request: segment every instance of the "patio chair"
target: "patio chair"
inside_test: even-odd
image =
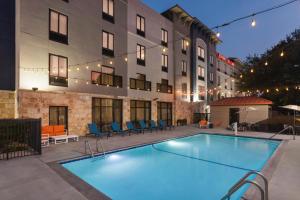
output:
[[[168,129],[167,128],[167,125],[165,121],[164,120],[160,120],[159,119],[158,124],[159,129],[164,130]]]
[[[130,135],[129,131],[123,130],[121,129],[119,124],[117,122],[113,122],[111,125],[112,132],[115,133],[119,134],[123,136],[128,133]]]
[[[200,120],[199,123],[199,128],[209,128],[208,122],[205,120]]]
[[[143,134],[145,130],[150,129],[150,127],[147,127],[145,121],[143,120],[139,120],[138,122],[140,126],[141,131],[142,129]]]
[[[129,122],[126,122],[127,130],[128,128],[129,133],[139,133],[143,132],[144,133],[142,130],[142,129],[134,127],[133,123],[131,121],[127,121]]]
[[[158,131],[159,128],[156,124],[154,120],[150,120],[150,124],[149,128],[152,133],[152,130],[154,130]]]
[[[107,138],[111,135],[108,133],[104,133],[102,132],[98,129],[96,124],[94,123],[90,123],[92,124],[88,124],[89,134],[94,136],[99,137],[107,136]]]

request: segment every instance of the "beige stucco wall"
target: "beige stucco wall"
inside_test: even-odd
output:
[[[228,126],[229,122],[229,109],[232,108],[240,108],[240,123],[245,122],[250,123],[254,123],[267,119],[269,115],[269,106],[267,105],[252,105],[248,106],[211,106],[211,120],[214,124],[219,125],[219,126],[224,128]],[[256,109],[255,111],[245,111],[248,107],[252,107]]]
[[[9,91],[0,91],[0,119],[7,118],[14,118],[15,116],[15,92]]]

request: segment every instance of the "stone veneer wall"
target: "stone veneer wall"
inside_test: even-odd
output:
[[[78,93],[64,92],[66,93],[51,92],[35,91],[37,92],[26,90],[19,90],[19,114],[20,118],[41,118],[43,126],[49,124],[49,106],[68,106],[68,126],[70,134],[83,135],[87,134],[87,124],[92,122],[92,97],[105,98],[115,98],[111,96],[84,94],[86,93]],[[130,120],[130,113],[129,100],[123,98],[123,128],[126,121]]]
[[[15,92],[11,91],[0,91],[0,119],[7,118],[15,118]]]
[[[187,119],[187,123],[190,124],[192,123],[193,113],[192,104],[190,102],[186,102],[178,100],[176,100],[175,103],[175,123],[176,123],[178,119]]]

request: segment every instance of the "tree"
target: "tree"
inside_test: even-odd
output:
[[[267,50],[266,52],[261,55],[254,55],[246,58],[245,65],[238,80],[237,84],[242,91],[249,92],[249,94],[262,96],[273,101],[275,105],[300,104],[300,29],[297,29],[276,45]]]

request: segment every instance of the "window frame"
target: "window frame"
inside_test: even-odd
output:
[[[110,57],[114,57],[115,42],[115,38],[114,34],[104,30],[102,30],[102,55],[108,56]],[[104,34],[107,34],[107,39],[106,43],[107,47],[104,47]],[[110,40],[110,36],[112,36],[112,39],[113,49],[111,49],[109,48]]]
[[[60,110],[58,109],[63,108],[66,110],[64,110],[65,112],[64,116],[65,120],[65,124],[63,124],[65,129],[68,130],[68,106],[57,106],[51,105],[48,110],[49,112],[49,117],[48,115],[49,119],[49,125],[63,125],[59,123],[59,117],[60,113],[59,112]],[[50,123],[51,118],[50,115],[51,114],[50,110],[51,108],[54,109],[56,109],[57,119],[58,120],[57,123],[54,124]]]
[[[136,16],[136,26],[137,34],[143,37],[145,37],[146,27],[146,22],[145,17],[142,16],[138,14]],[[144,30],[142,30],[142,21],[144,21]],[[140,27],[138,27],[138,26],[138,21],[139,19]]]
[[[181,94],[182,99],[187,99],[188,98],[188,94],[187,83],[183,83],[181,84],[182,96]]]
[[[68,87],[68,57],[63,56],[50,53],[49,52],[48,61],[49,79],[49,85],[56,86],[64,87]],[[51,56],[54,56],[58,58],[58,76],[51,75]],[[59,76],[60,67],[59,64],[59,58],[67,59],[66,60],[66,77]]]
[[[182,60],[181,63],[181,75],[183,76],[187,76],[187,62],[184,60]]]
[[[168,59],[168,55],[164,54],[163,53],[161,57],[162,61],[162,71],[164,72],[168,72],[168,61],[169,63]]]
[[[181,49],[183,54],[187,54],[188,47],[187,42],[189,41],[185,38],[182,38],[181,43]]]
[[[115,15],[115,1],[113,0],[102,0],[102,18],[105,20],[110,22],[114,24],[115,23],[114,19]],[[110,7],[109,4],[110,6],[109,2],[111,1],[113,2],[112,6],[113,4],[113,15],[110,15],[109,12],[110,8],[109,10]],[[104,1],[107,1],[108,11],[108,12],[107,14],[104,10]]]
[[[161,41],[161,45],[167,47],[168,47],[168,36],[169,38],[168,31],[166,29],[162,28],[161,29],[161,38],[162,36]]]
[[[69,20],[68,16],[62,13],[52,9],[49,9],[49,40],[57,42],[68,45],[69,27]],[[52,30],[51,29],[51,25],[52,21],[51,18],[51,14],[52,12],[57,14],[58,16],[57,26],[58,30],[57,32]],[[62,16],[66,17],[66,34],[60,33],[60,16]]]
[[[146,47],[138,43],[137,44],[137,50],[136,54],[137,58],[137,64],[143,66],[147,65],[146,64]],[[144,53],[144,59],[142,59],[142,50]]]

